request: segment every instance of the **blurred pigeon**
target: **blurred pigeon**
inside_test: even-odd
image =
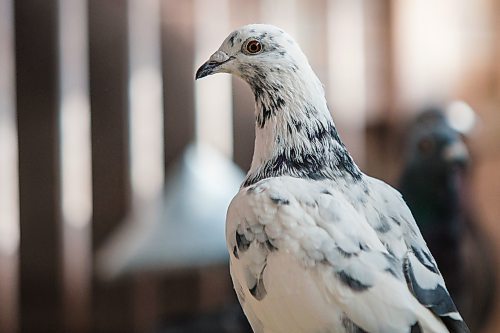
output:
[[[196,78],[222,72],[235,74],[247,82],[253,91],[256,103],[256,139],[252,164],[244,182],[227,211],[226,234],[233,284],[240,302],[255,332],[376,332],[390,333],[413,332],[469,332],[447,291],[441,274],[399,192],[381,181],[363,174],[353,161],[339,137],[326,103],[323,87],[296,42],[281,29],[268,25],[247,25],[231,33],[209,60],[198,69]]]
[[[460,134],[450,126],[443,112],[437,108],[431,108],[420,114],[412,125],[409,138],[404,170],[400,181],[400,189],[417,222],[422,234],[435,258],[444,277],[451,295],[473,331],[478,331],[485,322],[493,306],[495,279],[493,249],[489,246],[490,242],[475,222],[468,203],[467,178],[470,163],[468,150]]]

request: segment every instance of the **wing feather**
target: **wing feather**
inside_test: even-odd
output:
[[[377,203],[379,207],[383,207],[386,215],[398,224],[400,231],[399,237],[405,244],[405,255],[400,258],[403,262],[403,271],[409,288],[418,301],[440,318],[451,333],[468,333],[470,331],[460,315],[449,293],[446,288],[445,282],[431,253],[426,244],[408,207],[404,201],[400,193],[382,181],[373,178],[369,178],[372,186],[380,195],[379,200]],[[390,244],[394,244],[398,242],[391,241],[387,246],[389,250],[392,250]],[[381,239],[385,236],[378,232]]]

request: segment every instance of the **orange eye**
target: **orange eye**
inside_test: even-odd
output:
[[[247,43],[246,48],[247,52],[251,54],[255,54],[259,53],[262,49],[262,46],[260,42],[256,40],[252,40]]]
[[[418,149],[422,155],[427,156],[431,155],[435,147],[434,148],[435,145],[433,140],[429,138],[425,138],[418,142]]]

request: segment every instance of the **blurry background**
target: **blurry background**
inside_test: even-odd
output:
[[[281,26],[297,39],[323,83],[340,133],[359,165],[368,173],[395,185],[401,172],[407,122],[428,105],[446,105],[458,99],[467,103],[453,105],[475,110],[478,120],[466,138],[473,158],[469,200],[477,216],[478,228],[492,240],[492,252],[499,254],[500,218],[500,1],[494,0],[349,0],[7,0],[0,0],[0,332],[189,332],[182,323],[200,323],[192,332],[208,332],[214,321],[219,325],[213,332],[244,332],[230,281],[223,238],[225,209],[243,174],[249,166],[253,149],[253,96],[242,81],[223,74],[195,83],[194,73],[233,29],[246,23],[264,22]],[[500,308],[495,296],[493,314],[482,332],[499,332]],[[468,117],[457,116],[456,121],[468,127]]]

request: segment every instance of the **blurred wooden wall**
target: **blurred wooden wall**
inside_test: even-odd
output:
[[[64,251],[73,242],[64,239],[61,197],[61,156],[59,32],[67,27],[59,25],[60,1],[1,0],[0,20],[12,14],[12,44],[8,39],[9,26],[1,25],[0,44],[12,45],[13,63],[0,53],[0,66],[10,66],[16,77],[1,80],[0,89],[10,84],[15,94],[15,112],[19,166],[19,216],[20,242],[17,252],[0,256],[0,302],[0,332],[150,332],[159,319],[213,308],[234,300],[226,267],[193,273],[179,273],[168,277],[149,275],[104,282],[92,272],[84,273],[74,280],[65,266],[70,259]],[[363,104],[361,128],[345,117],[351,110],[342,108],[350,101],[343,101],[333,111],[343,137],[370,174],[394,182],[398,174],[396,148],[401,136],[401,121],[407,118],[406,109],[397,101],[398,69],[395,17],[398,0],[353,1],[349,6],[340,0],[280,0],[228,0],[229,19],[227,24],[232,28],[245,24],[263,21],[278,24],[295,34],[325,85],[328,97],[340,95],[331,71],[342,48],[332,49],[328,32],[332,25],[332,16],[355,15],[364,23],[361,35],[363,54],[359,61],[363,64]],[[88,227],[71,229],[75,239],[87,248],[82,255],[92,265],[97,251],[122,222],[134,203],[134,190],[131,183],[130,116],[129,2],[125,0],[77,0],[86,7],[87,40],[84,46],[88,57],[88,95],[90,126],[92,218]],[[195,0],[159,0],[160,47],[163,106],[164,170],[168,169],[195,137],[195,86],[194,78],[196,46],[195,25]],[[490,10],[492,52],[488,62],[464,75],[476,84],[464,85],[453,97],[467,99],[483,119],[482,134],[475,140],[478,159],[474,184],[479,208],[487,229],[496,240],[500,234],[499,216],[500,120],[498,109],[500,102],[500,8],[496,0],[481,0]],[[253,148],[253,95],[241,80],[234,78],[231,83],[233,116],[232,120],[233,160],[245,170],[250,164]],[[488,332],[497,332],[500,309]],[[84,296],[71,289],[90,285]],[[12,161],[0,158],[0,172],[3,165]],[[342,29],[345,39],[350,37],[348,29]],[[10,111],[1,103],[2,114]],[[219,42],[226,36],[212,36]],[[80,301],[87,296],[90,302]]]
[[[62,332],[62,303],[61,253],[60,174],[58,116],[58,55],[57,23],[58,5],[56,0],[40,2],[22,1],[14,1],[16,81],[16,99],[19,154],[19,193],[20,215],[19,280],[20,293],[19,300],[20,332],[35,332],[42,327],[47,331]]]

